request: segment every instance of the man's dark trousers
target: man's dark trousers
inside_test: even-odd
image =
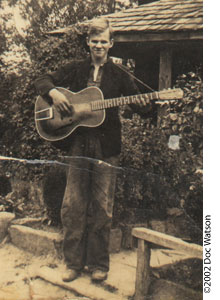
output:
[[[103,158],[100,142],[97,134],[86,134],[78,135],[72,144],[69,152],[69,156],[68,160],[69,166],[67,173],[67,183],[61,212],[64,234],[64,238],[63,249],[65,261],[68,268],[74,269],[79,271],[83,269],[86,264],[91,271],[98,269],[108,272],[109,268],[109,240],[113,207],[117,168],[119,157],[115,156],[108,158]]]

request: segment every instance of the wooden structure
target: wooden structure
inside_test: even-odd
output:
[[[202,62],[203,16],[203,0],[166,0],[152,1],[134,8],[106,15],[111,22],[115,35],[115,46],[112,48],[111,55],[123,58],[131,58],[135,60],[136,64],[135,72],[137,76],[149,85],[156,90],[172,87],[172,81],[175,77],[176,66],[179,60],[183,65],[188,62],[189,66],[196,61]],[[62,34],[74,29],[74,25],[72,26],[50,32],[50,34]],[[82,31],[86,31],[89,21],[81,24]],[[147,2],[143,1],[141,3]]]
[[[184,241],[178,238],[162,233],[152,230],[145,228],[134,228],[132,231],[132,235],[138,239],[137,265],[136,275],[135,296],[135,300],[145,300],[148,292],[148,288],[150,284],[150,243],[152,243],[164,247],[176,250],[183,253],[188,254],[196,258],[203,259],[203,247],[195,244],[191,244]]]
[[[134,58],[136,62],[136,75],[138,76],[155,89],[162,89],[172,87],[172,78],[176,74],[172,74],[176,58],[181,57],[190,58],[195,51],[201,60],[202,49],[203,7],[202,0],[160,0],[114,14],[108,15],[113,27],[115,34],[115,46],[113,54],[116,56]],[[194,60],[196,57],[192,57]]]

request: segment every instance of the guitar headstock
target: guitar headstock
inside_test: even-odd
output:
[[[179,88],[175,88],[177,89],[171,89],[163,90],[158,92],[159,94],[159,99],[162,100],[173,100],[182,99],[183,97],[183,91]]]

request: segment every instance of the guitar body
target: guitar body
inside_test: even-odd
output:
[[[104,122],[105,116],[105,110],[98,110],[92,111],[91,106],[91,102],[99,100],[104,100],[103,95],[100,89],[96,87],[88,87],[77,93],[74,93],[66,89],[62,88],[56,88],[64,94],[69,101],[72,107],[72,114],[67,116],[68,115],[61,115],[57,110],[54,105],[50,105],[43,97],[39,96],[38,97],[35,104],[35,122],[37,130],[40,136],[46,140],[51,141],[56,141],[61,140],[68,136],[80,126],[87,127],[96,127],[100,125]]]
[[[105,109],[107,108],[116,107],[129,104],[143,103],[148,104],[151,100],[160,99],[156,103],[166,100],[170,100],[174,101],[183,97],[183,91],[180,89],[170,89],[151,93],[121,97],[110,99],[106,99],[104,100],[102,92],[98,87],[88,87],[77,93],[75,93],[63,88],[56,88],[67,97],[72,109],[72,113],[65,115],[59,113],[54,105],[50,104],[47,100],[40,96],[37,98],[35,106],[35,121],[37,130],[40,136],[46,140],[51,141],[59,141],[69,136],[78,126],[89,127],[96,127],[102,124],[105,118]]]

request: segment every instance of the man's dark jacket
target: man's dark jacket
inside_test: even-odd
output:
[[[87,87],[88,79],[91,66],[91,59],[89,58],[85,60],[76,62],[72,62],[60,68],[56,71],[42,76],[35,81],[35,86],[38,93],[42,96],[48,96],[48,92],[55,87],[60,87],[69,88],[72,92],[77,92]],[[99,136],[104,157],[108,157],[119,154],[121,149],[121,125],[118,112],[118,107],[106,109],[106,118],[102,125],[96,128],[77,128],[72,135],[61,142],[67,148],[73,138],[77,138],[77,134],[89,134],[92,132]],[[109,58],[103,67],[103,73],[100,88],[102,91],[105,99],[115,98],[122,96],[134,95],[138,94],[138,90],[130,76],[111,61]],[[134,111],[136,109],[134,105],[133,107]]]

